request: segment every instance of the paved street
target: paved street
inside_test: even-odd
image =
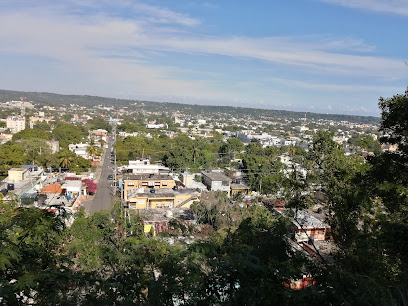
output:
[[[109,174],[113,174],[113,165],[110,160],[110,154],[112,145],[112,137],[110,137],[108,143],[108,148],[106,149],[102,164],[99,169],[100,176],[99,177],[98,188],[95,195],[93,199],[83,202],[83,206],[87,212],[92,214],[96,211],[102,210],[106,210],[110,209],[113,199],[113,189],[112,185],[114,181],[112,180],[108,180],[107,178]]]

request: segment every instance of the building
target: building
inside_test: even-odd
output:
[[[230,196],[234,196],[235,194],[240,193],[243,195],[248,195],[250,190],[250,187],[242,183],[231,183],[230,188]]]
[[[180,179],[183,184],[186,188],[198,189],[202,191],[208,190],[207,189],[207,188],[202,182],[201,183],[202,179],[201,173],[190,173],[185,171],[181,174],[180,175]],[[197,182],[196,180],[197,178]]]
[[[85,187],[81,180],[66,180],[64,184],[61,187],[65,194],[68,200],[73,199],[74,199],[81,196],[82,195],[86,196],[86,185]]]
[[[107,141],[108,131],[103,129],[99,129],[91,131],[90,136],[90,138],[94,139],[96,141],[103,140],[105,142]]]
[[[137,189],[133,189],[126,192],[125,200],[127,205],[131,209],[156,209],[171,208],[169,209],[178,208],[189,208],[191,204],[199,199],[200,192],[195,189],[152,189],[141,188]]]
[[[147,188],[150,189],[173,189],[177,188],[176,183],[172,177],[168,175],[152,174],[142,174],[138,175],[123,175],[123,198],[128,202],[128,193],[130,190]]]
[[[24,116],[8,116],[6,120],[6,127],[12,131],[13,132],[18,132],[24,130],[26,127],[26,120]]]
[[[226,192],[229,196],[230,194],[231,190],[230,186],[232,181],[232,179],[221,173],[215,172],[204,172],[203,170],[202,174],[201,172],[204,185],[206,185],[208,190],[213,191],[221,191]]]
[[[150,164],[150,160],[148,159],[140,159],[133,161],[129,161],[129,165],[124,167],[124,169],[127,173],[140,174],[166,174],[170,173],[170,169],[164,166],[157,164]]]
[[[307,210],[300,209],[298,210],[284,210],[280,212],[289,216],[293,223],[296,227],[295,238],[297,242],[307,242],[311,239],[315,241],[324,241],[328,238],[328,234],[330,230],[330,225],[318,219],[309,213]]]
[[[25,168],[11,168],[8,172],[8,181],[11,182],[21,182],[27,179],[29,175],[29,169]]]
[[[44,118],[43,116],[41,117],[32,116],[30,117],[29,118],[29,127],[32,128],[33,128],[36,123],[41,122],[46,122],[48,125],[51,121],[52,122],[56,121],[51,118]]]

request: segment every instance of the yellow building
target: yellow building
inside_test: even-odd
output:
[[[27,178],[29,174],[29,170],[26,168],[11,168],[8,172],[8,180],[10,181],[19,182],[23,181]]]
[[[189,208],[191,204],[195,201],[199,199],[200,193],[195,189],[179,189],[181,190],[163,189],[151,190],[142,188],[138,189],[129,190],[126,194],[125,200],[128,204],[129,208],[134,209],[150,209],[173,208]]]
[[[230,196],[235,196],[233,195],[240,192],[244,195],[248,195],[251,188],[244,184],[240,184],[232,183],[230,187]]]
[[[123,198],[126,200],[128,197],[128,191],[136,189],[146,188],[153,189],[170,189],[175,188],[176,184],[172,177],[168,175],[152,174],[142,174],[140,175],[124,175],[123,180],[123,186],[124,184],[123,190],[124,190],[123,194]]]
[[[36,123],[41,122],[46,122],[48,125],[51,121],[52,122],[56,121],[51,118],[47,118],[41,117],[32,116],[30,117],[29,118],[29,124],[30,128],[33,128]]]

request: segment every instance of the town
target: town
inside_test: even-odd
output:
[[[22,208],[36,208],[62,217],[66,226],[75,228],[77,220],[116,210],[126,223],[120,230],[125,231],[137,225],[141,235],[178,247],[209,239],[216,233],[227,236],[234,231],[238,232],[245,218],[260,218],[263,210],[275,218],[288,220],[290,233],[286,241],[292,252],[300,254],[316,265],[336,265],[336,255],[343,246],[336,241],[339,230],[336,218],[348,213],[341,204],[342,193],[351,191],[354,181],[349,177],[367,171],[367,160],[379,154],[398,151],[398,144],[380,144],[380,138],[386,136],[379,128],[379,118],[363,118],[365,122],[358,122],[358,118],[343,116],[339,118],[316,118],[310,113],[289,113],[272,116],[266,111],[247,111],[243,109],[229,108],[210,110],[196,106],[163,105],[155,110],[148,102],[132,101],[119,106],[96,103],[86,106],[79,103],[51,103],[38,100],[29,101],[24,96],[0,103],[0,147],[1,203]],[[316,286],[316,276],[304,270],[304,275],[283,284],[292,291]],[[340,176],[332,170],[345,172]]]

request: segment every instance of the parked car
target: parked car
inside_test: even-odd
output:
[[[109,174],[107,178],[109,180],[113,180],[113,175],[111,174]]]

